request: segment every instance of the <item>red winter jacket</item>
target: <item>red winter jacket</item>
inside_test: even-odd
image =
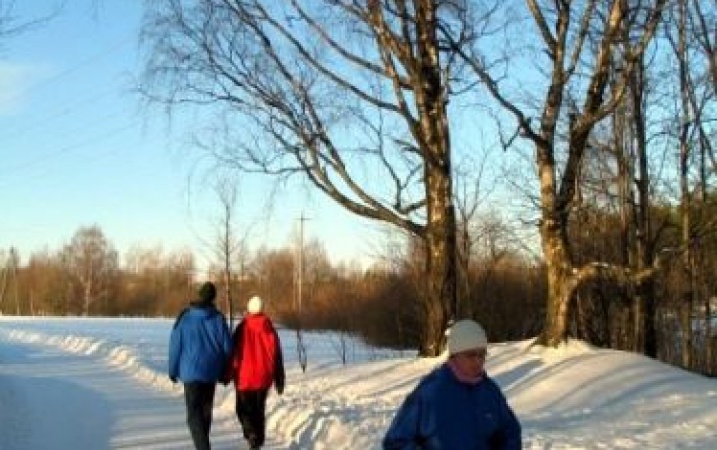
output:
[[[261,390],[270,388],[273,382],[280,395],[283,391],[285,377],[280,340],[269,318],[263,313],[257,314],[248,314],[237,327],[234,333],[234,348],[231,367],[232,372],[231,377],[234,381],[236,389],[241,391],[250,390]]]

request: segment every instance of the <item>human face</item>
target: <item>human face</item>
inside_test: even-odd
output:
[[[470,377],[479,377],[484,371],[484,366],[487,355],[487,348],[474,348],[476,349],[467,350],[453,355],[453,358],[460,372]]]

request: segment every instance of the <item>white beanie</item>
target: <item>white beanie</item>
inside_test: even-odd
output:
[[[247,311],[252,314],[256,314],[262,312],[263,308],[263,303],[262,299],[258,296],[254,296],[248,301],[247,306]]]
[[[448,351],[450,356],[461,352],[478,348],[486,348],[488,344],[487,337],[484,329],[475,321],[468,319],[464,319],[453,324],[448,331]]]

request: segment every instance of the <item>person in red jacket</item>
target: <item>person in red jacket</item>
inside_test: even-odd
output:
[[[252,449],[259,449],[265,443],[265,406],[269,390],[273,384],[279,396],[283,393],[285,382],[285,374],[280,339],[270,319],[263,311],[263,300],[255,295],[247,302],[247,313],[235,330],[233,339],[234,343],[230,377],[234,382],[236,389],[236,413],[243,430],[243,434]]]

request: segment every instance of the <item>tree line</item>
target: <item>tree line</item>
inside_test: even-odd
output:
[[[3,275],[0,279],[0,310],[1,314],[39,315],[115,316],[124,315],[151,316],[170,316],[186,305],[194,273],[194,257],[187,251],[164,253],[161,248],[145,249],[138,247],[129,250],[125,256],[125,264],[121,267],[119,254],[98,225],[78,228],[68,244],[57,250],[46,249],[31,253],[24,262],[16,249],[0,250]]]
[[[238,320],[248,298],[255,294],[264,297],[270,313],[287,329],[329,330],[361,336],[369,344],[398,348],[418,348],[425,314],[416,304],[424,279],[425,248],[418,239],[406,239],[387,246],[370,268],[356,263],[333,264],[319,237],[312,239],[299,249],[296,245],[275,249],[259,248],[232,255],[231,277],[224,277],[224,262],[219,258],[207,275],[219,285],[218,305],[226,314],[232,311]],[[161,248],[133,248],[127,251],[120,265],[118,253],[98,225],[79,228],[68,244],[56,251],[44,250],[30,254],[24,262],[16,250],[0,251],[3,264],[0,280],[0,310],[1,314],[174,317],[196,294],[197,283],[201,282],[191,251],[164,252]],[[517,228],[496,216],[476,218],[460,227],[470,239],[469,255],[460,254],[461,311],[485,324],[493,342],[534,338],[543,328],[547,289],[547,270],[543,260],[524,250]],[[657,358],[710,376],[717,373],[717,365],[713,356],[717,342],[713,318],[717,313],[713,272],[717,269],[717,233],[703,233],[695,243],[695,274],[687,273],[679,260],[667,259],[654,283]],[[595,280],[577,290],[567,324],[570,335],[602,347],[639,351],[639,335],[635,334],[634,293],[611,281]],[[623,259],[621,216],[606,206],[602,208],[582,208],[571,227],[571,239],[578,262],[599,259],[611,264]],[[651,211],[660,248],[680,249],[680,209],[666,204]],[[713,201],[698,205],[693,212],[703,227],[717,221],[717,203]],[[687,303],[684,296],[690,287],[696,288],[697,303]],[[297,298],[297,282],[303,283],[303,299]],[[233,292],[229,301],[224,293]]]
[[[319,330],[333,330],[359,335],[372,344],[400,348],[416,348],[420,340],[422,317],[415,305],[423,276],[420,246],[412,245],[389,251],[373,266],[364,269],[358,262],[333,265],[325,248],[317,238],[304,245],[302,252],[303,305],[299,310],[297,294],[299,255],[296,246],[276,249],[261,248],[233,258],[243,260],[241,272],[233,271],[229,279],[234,295],[229,301],[224,294],[226,280],[220,260],[208,270],[209,276],[219,286],[218,305],[226,314],[231,301],[236,318],[240,317],[248,297],[259,295],[265,300],[270,312],[286,327]],[[121,265],[118,252],[98,225],[79,228],[68,244],[56,251],[44,250],[31,253],[24,262],[16,249],[1,250],[0,313],[7,315],[40,316],[44,315],[173,317],[196,296],[196,288],[205,275],[199,275],[192,253],[187,251],[166,252],[159,248],[132,248],[127,251]],[[544,298],[538,293],[541,277],[540,268],[519,254],[502,251],[500,257],[477,257],[470,273],[479,303],[473,306],[480,316],[491,322],[495,339],[517,339],[536,333],[540,325],[535,313],[527,316],[520,312],[530,308],[537,312]]]

